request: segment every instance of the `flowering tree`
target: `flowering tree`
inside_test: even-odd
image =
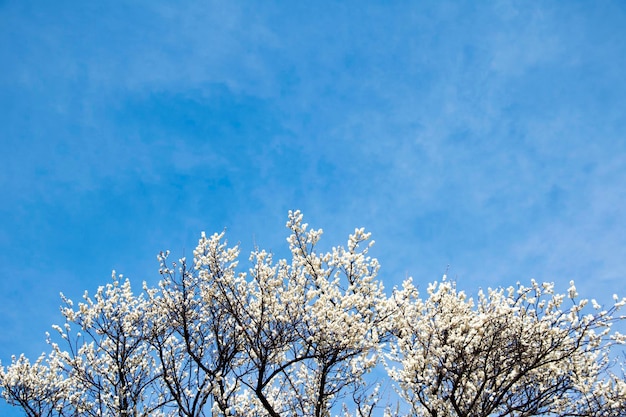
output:
[[[11,404],[20,407],[28,417],[70,416],[76,408],[71,406],[76,403],[76,387],[70,385],[70,381],[63,375],[63,364],[53,351],[49,356],[42,354],[32,365],[29,360],[22,355],[18,358],[12,357],[12,363],[6,371],[0,367],[0,380],[4,389],[3,394],[5,399]]]
[[[610,330],[612,323],[623,318],[613,316],[626,302],[626,298],[605,311],[593,300],[593,312],[584,313],[587,300],[578,300],[573,281],[567,295],[555,293],[552,284],[538,284],[533,280],[530,287],[521,286],[480,292],[476,300],[469,298],[444,277],[444,282],[430,284],[426,300],[419,299],[416,289],[409,280],[392,296],[398,307],[395,332],[397,336],[389,357],[400,366],[390,370],[390,375],[398,382],[401,394],[411,407],[411,416],[532,416],[543,415],[566,416],[623,416],[626,411],[626,395],[624,381],[609,372],[611,345],[624,342],[624,337]]]
[[[146,337],[148,333],[146,318],[149,306],[143,295],[134,296],[129,280],[121,281],[122,276],[116,276],[114,271],[111,283],[99,288],[93,299],[85,292],[84,298],[85,302],[79,304],[77,309],[73,309],[73,302],[62,295],[65,305],[61,310],[66,319],[65,327],[53,326],[65,342],[66,350],[51,342],[54,352],[63,359],[68,377],[80,386],[81,414],[97,416],[108,415],[131,416],[147,416],[156,414],[169,401],[161,386],[161,379]],[[77,332],[72,338],[72,326],[78,327]]]
[[[309,229],[300,212],[292,212],[288,221],[291,259],[274,261],[272,255],[257,249],[250,256],[251,266],[247,272],[238,271],[239,248],[226,245],[223,233],[208,237],[203,234],[195,251],[192,266],[184,259],[169,265],[166,252],[159,255],[162,279],[157,288],[144,287],[144,294],[132,294],[128,280],[122,283],[115,275],[112,283],[99,289],[93,301],[85,294],[85,301],[75,310],[71,301],[65,298],[62,311],[67,320],[63,327],[54,326],[64,344],[51,343],[52,351],[50,358],[41,357],[33,366],[24,358],[16,359],[5,369],[0,367],[0,379],[4,397],[33,416],[56,415],[150,415],[161,414],[187,416],[327,416],[340,404],[346,415],[372,415],[377,398],[376,389],[365,377],[378,362],[378,356],[387,333],[389,311],[381,283],[375,280],[379,263],[367,255],[370,245],[369,234],[358,228],[345,246],[321,253],[315,248],[323,231]]]
[[[49,334],[47,339],[53,351],[48,355],[42,355],[32,366],[24,356],[14,360],[7,370],[0,369],[0,380],[4,389],[3,395],[12,404],[21,406],[28,416],[103,416],[107,415],[128,416],[145,416],[158,414],[169,401],[160,387],[161,381],[146,339],[145,313],[146,305],[143,296],[137,297],[133,294],[128,280],[121,282],[114,272],[112,282],[99,288],[93,299],[85,292],[84,301],[74,310],[73,302],[62,295],[64,306],[60,309],[66,320],[64,327],[53,325],[61,340],[61,344],[53,342]]]
[[[423,300],[410,279],[388,297],[376,277],[380,266],[368,253],[373,242],[363,229],[356,229],[345,246],[321,252],[317,247],[323,231],[310,229],[299,212],[288,213],[290,258],[277,260],[268,252],[256,248],[250,255],[248,269],[239,268],[239,248],[227,244],[223,234],[202,235],[190,261],[169,262],[167,252],[159,255],[161,279],[157,287],[144,286],[140,294],[133,294],[129,281],[113,274],[113,280],[75,307],[65,296],[62,311],[66,321],[49,340],[51,351],[32,363],[22,355],[0,370],[0,388],[5,399],[31,417],[52,416],[302,416],[327,417],[335,415],[366,417],[382,413],[375,368],[385,365],[399,396],[395,412],[388,406],[384,415],[434,416],[622,416],[626,414],[626,380],[615,372],[610,347],[625,340],[609,326],[623,318],[617,314],[625,299],[604,311],[597,303],[578,299],[573,283],[567,296],[555,293],[552,284],[490,290],[471,299],[446,280],[430,285]]]
[[[153,339],[162,367],[165,381],[183,414],[190,416],[201,415],[206,404],[219,415],[326,416],[337,401],[345,394],[352,396],[354,413],[370,415],[373,404],[368,395],[363,377],[376,363],[381,340],[378,334],[387,323],[386,299],[380,283],[375,279],[379,263],[367,256],[369,235],[359,228],[350,237],[346,248],[334,248],[331,252],[318,254],[315,249],[322,230],[309,230],[300,212],[290,213],[288,227],[292,233],[288,240],[292,256],[291,263],[284,259],[274,262],[271,254],[256,249],[250,256],[252,266],[247,273],[237,273],[238,247],[229,248],[223,240],[223,233],[201,238],[194,254],[194,263],[191,269],[183,259],[179,267],[168,268],[165,253],[160,256],[163,279],[158,290],[148,291],[155,307]],[[184,382],[190,372],[194,375],[193,390],[187,393],[190,384]]]

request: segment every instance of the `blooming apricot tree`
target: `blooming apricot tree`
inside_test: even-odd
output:
[[[392,296],[398,306],[394,332],[397,336],[389,357],[400,366],[389,370],[391,377],[398,382],[401,395],[411,407],[411,416],[536,416],[540,415],[563,416],[623,416],[626,411],[624,380],[609,372],[611,345],[624,342],[624,336],[610,330],[613,322],[625,319],[614,314],[626,303],[625,298],[606,311],[593,300],[593,311],[585,313],[587,300],[578,300],[573,281],[567,295],[554,293],[553,284],[542,284],[532,281],[530,287],[521,286],[479,292],[476,300],[469,298],[444,276],[444,281],[428,286],[428,296],[424,301],[419,297],[416,289],[409,280]]]
[[[423,300],[410,279],[388,297],[377,277],[379,263],[368,254],[373,241],[363,229],[356,229],[345,245],[321,252],[317,247],[323,231],[309,228],[299,211],[288,213],[290,259],[275,259],[272,254],[256,248],[250,255],[248,268],[239,268],[239,247],[228,245],[222,233],[208,236],[203,233],[190,261],[169,262],[167,251],[159,255],[161,280],[155,288],[145,284],[139,295],[132,292],[130,282],[114,274],[111,282],[76,306],[64,296],[61,311],[67,321],[48,338],[52,350],[31,363],[25,356],[14,357],[7,367],[0,366],[0,389],[7,402],[21,408],[28,417],[57,416],[233,416],[308,417],[396,415],[421,416],[623,416],[626,412],[626,380],[618,373],[611,347],[625,341],[610,325],[625,318],[617,314],[626,299],[605,310],[596,303],[578,299],[573,283],[567,295],[556,294],[551,284],[490,290],[472,299],[447,280],[431,284]],[[395,391],[380,393],[380,385],[395,387]],[[389,382],[380,383],[386,366]]]
[[[368,400],[363,377],[376,363],[381,344],[380,330],[384,336],[388,312],[382,286],[375,278],[379,263],[367,256],[369,235],[359,228],[350,237],[346,248],[335,248],[326,254],[315,251],[322,230],[309,230],[300,212],[290,213],[288,226],[292,233],[288,240],[292,256],[290,264],[285,259],[274,262],[271,254],[256,249],[250,256],[252,266],[247,273],[237,273],[239,248],[226,246],[221,233],[208,237],[203,235],[194,253],[194,264],[190,267],[184,259],[177,269],[168,267],[165,253],[160,256],[163,279],[158,290],[147,290],[155,307],[151,340],[158,354],[166,384],[179,409],[189,416],[201,415],[206,405],[219,415],[325,416],[344,395],[351,395],[357,413],[369,414],[373,406]],[[193,390],[186,381],[190,372],[194,375]]]
[[[73,302],[62,295],[64,306],[60,309],[66,320],[63,327],[56,325],[52,326],[61,340],[60,345],[47,336],[52,349],[49,355],[43,355],[32,365],[22,356],[12,362],[7,370],[0,369],[0,379],[4,388],[4,396],[10,403],[21,406],[28,416],[102,416],[109,415],[132,416],[145,416],[158,414],[168,401],[166,396],[162,395],[160,376],[146,338],[146,304],[142,295],[138,297],[133,294],[128,280],[122,282],[114,272],[112,282],[99,289],[92,299],[86,292],[83,301],[74,309]]]

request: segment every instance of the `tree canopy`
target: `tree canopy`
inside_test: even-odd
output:
[[[228,246],[223,233],[201,237],[190,261],[170,262],[168,252],[159,254],[161,281],[134,293],[130,281],[113,272],[112,281],[76,305],[62,296],[65,323],[48,336],[50,351],[32,361],[21,354],[0,370],[0,387],[6,402],[21,408],[28,417],[59,416],[353,416],[394,415],[443,417],[534,416],[626,416],[626,382],[615,346],[626,341],[612,326],[626,319],[619,313],[626,301],[615,296],[614,304],[605,308],[594,301],[580,298],[573,282],[565,295],[556,291],[553,284],[531,281],[529,286],[489,289],[470,297],[446,277],[429,285],[422,296],[410,278],[387,294],[377,276],[380,264],[368,254],[373,242],[363,229],[356,229],[345,244],[326,252],[317,251],[322,231],[309,228],[298,210],[288,214],[290,259],[274,259],[272,254],[257,248],[250,255],[248,269],[239,267],[239,246]]]

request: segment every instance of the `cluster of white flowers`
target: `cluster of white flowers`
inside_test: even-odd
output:
[[[122,277],[113,274],[112,282],[99,289],[92,299],[86,292],[83,301],[75,310],[72,301],[61,295],[65,305],[60,309],[66,320],[63,326],[52,326],[62,341],[59,345],[48,333],[48,341],[52,349],[49,355],[40,357],[33,366],[23,357],[13,361],[7,369],[0,368],[0,380],[4,389],[3,393],[8,402],[22,407],[29,416],[68,415],[102,416],[107,415],[148,415],[159,410],[166,401],[159,393],[155,361],[146,341],[146,313],[148,305],[142,295],[137,296],[133,294],[128,280],[122,282]]]
[[[564,295],[554,293],[553,285],[532,282],[530,287],[521,286],[479,292],[476,300],[469,298],[444,276],[443,282],[429,285],[427,298],[423,301],[410,281],[392,295],[398,307],[395,333],[398,337],[387,357],[397,365],[389,370],[389,374],[399,385],[401,394],[411,407],[412,415],[447,416],[532,416],[540,415],[623,416],[626,411],[626,396],[617,392],[625,381],[609,372],[611,347],[620,340],[610,329],[612,322],[624,319],[615,315],[620,305],[592,314],[583,314],[587,300],[576,301],[577,294],[573,281],[568,291],[569,307],[564,307]]]
[[[112,281],[74,307],[73,302],[63,296],[65,324],[53,327],[57,334],[49,339],[52,351],[31,363],[22,355],[0,370],[0,388],[8,403],[21,407],[28,416],[304,416],[327,417],[334,415],[362,417],[383,414],[387,416],[523,416],[546,415],[615,416],[626,414],[626,379],[616,374],[610,354],[612,346],[625,341],[623,336],[611,330],[611,323],[625,319],[616,314],[626,301],[617,299],[606,311],[595,301],[579,300],[573,281],[566,295],[556,293],[550,283],[481,291],[474,300],[445,278],[429,285],[424,300],[410,278],[388,297],[377,277],[379,263],[368,254],[373,242],[363,229],[356,229],[345,246],[325,252],[316,250],[323,231],[310,229],[299,211],[288,213],[290,259],[276,259],[263,249],[252,252],[248,271],[239,269],[239,247],[229,247],[222,234],[202,235],[189,266],[185,258],[170,264],[167,251],[158,256],[162,279],[156,288],[144,284],[141,294],[133,294],[129,281],[113,273]],[[400,396],[380,392],[381,381],[385,387],[394,386]],[[377,379],[385,365],[391,383]]]

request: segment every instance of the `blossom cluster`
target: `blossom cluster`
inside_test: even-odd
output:
[[[398,383],[401,395],[410,406],[413,415],[443,416],[522,416],[541,415],[622,416],[626,409],[623,387],[624,380],[611,372],[611,347],[624,341],[622,335],[611,331],[612,324],[625,318],[616,314],[626,300],[619,301],[608,310],[603,310],[595,301],[593,312],[585,312],[587,300],[579,300],[573,281],[566,295],[555,293],[553,284],[531,281],[530,285],[480,291],[475,299],[469,298],[444,276],[443,280],[429,285],[427,299],[420,299],[416,289],[409,280],[392,295],[398,307],[395,333],[397,338],[388,357],[397,365],[389,370],[391,377]]]

